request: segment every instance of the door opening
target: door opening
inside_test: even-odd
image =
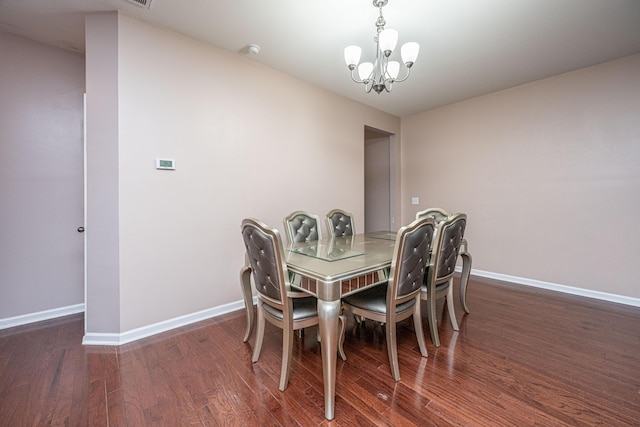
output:
[[[365,192],[365,232],[370,232],[386,230],[396,231],[395,193],[396,185],[395,177],[396,173],[394,153],[394,134],[366,126],[364,130],[365,160]]]

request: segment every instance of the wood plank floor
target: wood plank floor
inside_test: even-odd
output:
[[[460,332],[452,331],[444,304],[438,303],[442,347],[434,348],[427,334],[429,357],[421,359],[410,320],[399,324],[398,337],[402,381],[396,383],[390,376],[384,335],[369,323],[363,328],[350,325],[345,345],[348,361],[338,360],[335,421],[325,421],[320,351],[313,328],[296,340],[289,386],[283,393],[278,390],[282,332],[268,324],[260,362],[251,364],[253,338],[246,344],[241,341],[246,320],[240,311],[117,347],[82,346],[83,316],[77,315],[0,331],[0,426],[70,425],[75,426],[308,426],[325,425],[348,426],[636,426],[640,425],[640,309],[626,306],[472,277],[468,298],[472,314],[465,315],[456,300]]]

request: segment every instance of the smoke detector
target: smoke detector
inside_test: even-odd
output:
[[[125,0],[126,2],[137,6],[143,8],[150,9],[152,1],[153,0]]]

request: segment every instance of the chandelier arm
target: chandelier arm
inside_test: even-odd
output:
[[[355,77],[356,73],[356,69],[354,69],[353,71],[352,69],[351,77],[352,79],[355,83],[364,84],[366,93],[370,93],[374,85],[373,79],[369,78],[362,80],[356,79]]]
[[[409,75],[410,77],[410,72],[411,68],[405,68],[407,69],[407,73],[405,77],[401,79],[393,79],[393,82],[403,82],[408,79]]]
[[[366,84],[366,80],[360,80],[355,78],[356,72],[357,72],[357,68],[354,68],[351,72],[351,77],[354,82],[358,83],[362,83]]]

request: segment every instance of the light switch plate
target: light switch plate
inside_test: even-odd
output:
[[[156,169],[167,170],[175,170],[176,167],[176,163],[174,159],[157,158],[156,161]]]
[[[419,203],[419,197],[413,197],[412,200],[412,205],[418,205]]]

